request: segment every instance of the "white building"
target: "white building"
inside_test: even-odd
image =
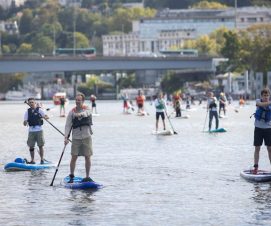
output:
[[[4,9],[8,9],[12,4],[13,1],[17,7],[18,6],[23,5],[26,0],[0,0],[0,4]]]
[[[59,0],[59,4],[63,6],[70,7],[81,7],[82,0]]]
[[[133,30],[130,34],[110,35],[106,35],[102,37],[103,41],[103,54],[106,56],[112,56],[116,55],[127,56],[137,54],[141,52],[146,53],[153,53],[158,54],[161,49],[166,50],[173,46],[177,46],[182,47],[184,41],[188,39],[195,39],[203,35],[209,34],[214,31],[222,27],[225,27],[229,29],[243,29],[255,24],[271,23],[271,12],[270,8],[262,7],[243,7],[236,10],[234,8],[220,9],[190,9],[174,10],[166,9],[160,12],[158,12],[155,18],[147,18],[136,21],[133,22]]]
[[[19,33],[18,24],[17,26],[17,21],[0,21],[0,31],[7,32],[5,33],[12,34],[17,34]]]

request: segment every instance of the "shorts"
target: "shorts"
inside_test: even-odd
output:
[[[80,156],[91,156],[93,154],[92,147],[92,138],[90,137],[86,137],[88,138],[80,139],[72,139],[71,155]]]
[[[160,119],[159,118],[160,115],[163,121],[165,119],[165,115],[164,112],[156,112],[156,120]]]
[[[43,131],[39,131],[35,132],[29,132],[28,137],[27,144],[30,148],[34,148],[35,146],[36,141],[38,146],[39,147],[44,146],[45,142],[44,138]]]
[[[96,107],[96,103],[92,103],[92,108]]]
[[[254,135],[254,146],[260,146],[263,144],[263,140],[266,146],[271,146],[271,128],[264,129],[256,127],[255,126]]]
[[[143,104],[141,103],[139,103],[138,106],[138,108],[141,108],[139,109],[143,108]]]

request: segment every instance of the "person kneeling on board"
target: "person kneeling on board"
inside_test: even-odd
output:
[[[91,128],[92,122],[92,118],[91,111],[88,106],[84,105],[85,98],[84,94],[76,94],[76,106],[69,113],[66,121],[65,130],[65,139],[64,141],[65,145],[69,143],[68,138],[72,127],[72,143],[71,150],[70,173],[70,179],[69,183],[73,183],[74,174],[76,163],[78,156],[85,156],[85,166],[86,176],[83,180],[83,182],[92,182],[93,180],[89,177],[91,164],[91,155],[93,154],[92,147],[92,136],[91,138],[92,132]]]
[[[256,102],[256,111],[254,115],[255,116],[255,120],[254,125],[255,125],[254,134],[254,144],[255,148],[254,155],[254,166],[252,173],[257,174],[258,169],[259,157],[260,149],[264,141],[265,145],[267,146],[268,154],[270,162],[271,164],[271,106],[270,95],[270,91],[267,87],[261,91],[261,99],[257,99]]]

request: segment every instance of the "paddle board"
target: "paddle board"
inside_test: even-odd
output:
[[[169,135],[173,135],[174,134],[172,130],[164,130],[160,131],[152,131],[152,134],[155,135],[165,135],[163,136]]]
[[[212,133],[216,133],[227,132],[226,129],[222,128],[217,128],[219,129],[214,129],[206,132]]]
[[[271,181],[271,171],[262,170],[258,170],[257,174],[253,174],[251,170],[244,170],[240,172],[240,176],[249,181],[254,182],[266,182]]]
[[[53,167],[55,166],[50,162],[48,161],[44,161],[44,164],[37,164],[39,163],[33,164],[27,164],[25,160],[25,159],[19,157],[15,159],[14,162],[7,163],[4,167],[5,170],[8,171],[23,171],[40,170],[47,169]]]
[[[63,180],[65,188],[74,189],[91,189],[96,190],[103,187],[102,186],[102,185],[97,183],[93,181],[94,182],[82,182],[83,178],[81,177],[74,177],[74,182],[72,183],[68,183],[68,182],[70,179],[70,177],[68,176],[63,179]]]
[[[177,119],[189,119],[190,117],[190,115],[186,115],[179,117],[174,117]]]
[[[92,116],[95,117],[101,116],[99,115],[101,114],[96,113],[92,113]]]
[[[220,115],[219,118],[224,119],[228,118],[228,117],[224,115]]]

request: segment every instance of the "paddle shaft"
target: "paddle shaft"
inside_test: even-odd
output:
[[[47,122],[61,134],[65,137],[64,133],[62,132],[48,120],[49,119],[44,118]],[[27,101],[23,102],[25,103],[30,107],[31,107],[28,103]],[[38,113],[41,118],[43,118],[41,114],[39,113]],[[71,142],[72,142],[69,138],[68,140]]]
[[[207,110],[205,119],[203,129],[204,132],[205,127],[208,114],[208,110]]]
[[[61,154],[59,161],[57,166],[52,180],[50,186],[53,186],[54,181],[59,168],[60,164],[66,148],[67,144],[64,144],[64,147]],[[69,137],[72,130],[72,126],[71,128],[68,135],[68,139],[69,141]]]
[[[167,110],[164,111],[167,117],[171,127],[174,133],[174,134],[178,134],[174,129],[170,119],[166,111]]]
[[[61,161],[65,151],[67,144],[65,144],[60,157],[58,164],[56,169],[52,180],[50,186],[53,186],[54,181],[59,168]]]

